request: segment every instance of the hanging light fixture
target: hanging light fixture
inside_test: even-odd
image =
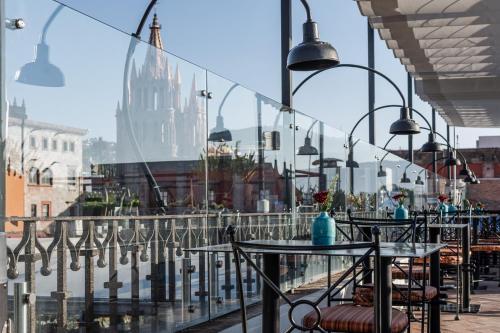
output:
[[[385,171],[382,166],[383,165],[380,165],[379,170],[377,174],[378,177],[381,178],[386,177],[387,175],[386,169]]]
[[[408,177],[406,173],[406,170],[403,174],[402,179],[401,177],[400,183],[411,183],[411,181]]]
[[[410,117],[410,109],[407,107],[402,107],[400,110],[400,118],[391,125],[390,130],[390,134],[403,135],[411,135],[420,133],[420,127],[417,122]]]
[[[415,183],[417,185],[424,185],[424,183],[420,176],[421,175],[418,175],[416,180]]]
[[[287,69],[294,71],[311,71],[330,68],[334,67],[340,63],[337,51],[332,45],[326,42],[320,41],[318,27],[316,22],[312,21],[310,9],[309,5],[306,0],[301,0],[307,15],[307,20],[303,25],[303,41],[301,43],[290,50],[287,59]]]
[[[436,134],[432,131],[431,131],[428,136],[428,141],[422,146],[421,151],[421,152],[426,153],[430,153],[439,152],[443,151],[443,146],[438,142],[436,142]]]
[[[216,119],[216,124],[215,128],[212,129],[209,136],[208,141],[213,142],[228,142],[232,141],[232,135],[230,131],[224,127],[224,121],[223,116],[219,114]]]
[[[450,151],[449,155],[445,162],[445,165],[448,166],[461,166],[461,162],[460,160],[456,158],[455,153],[452,151]]]
[[[64,5],[59,5],[54,11],[44,25],[40,42],[35,46],[35,60],[24,65],[15,73],[15,80],[18,82],[31,85],[49,87],[61,87],[65,86],[65,80],[63,72],[56,66],[49,61],[49,47],[46,41],[46,37],[47,31],[50,25],[59,12],[64,8]]]
[[[316,147],[312,146],[310,134],[313,127],[316,124],[317,120],[315,120],[311,125],[308,130],[305,138],[304,145],[298,148],[297,155],[307,155],[305,156],[319,155],[318,149]]]

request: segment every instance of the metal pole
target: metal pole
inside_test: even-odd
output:
[[[447,167],[447,176],[448,180],[451,180],[451,167],[449,164]],[[447,125],[447,141],[449,144],[450,140],[450,127],[451,126]],[[447,152],[449,157],[450,151],[450,145],[447,146]]]
[[[320,121],[319,128],[319,188],[322,192],[323,191],[327,189],[327,178],[325,174],[324,173],[324,123]]]
[[[287,67],[287,62],[288,54],[292,46],[292,11],[291,0],[281,0],[281,86],[282,94],[281,102],[284,107],[283,110],[283,130],[287,131],[288,126],[292,123],[293,117],[287,112],[286,107],[292,108],[292,81],[291,72]],[[293,208],[295,192],[290,188],[290,184],[287,178],[288,177],[287,173],[286,160],[284,163],[285,166],[283,170],[285,177],[285,193],[287,193],[286,197],[286,203],[287,209]],[[290,172],[294,171],[290,167]],[[293,124],[293,128],[295,128],[295,124]],[[293,150],[293,144],[292,147],[292,152]]]
[[[375,61],[374,38],[374,31],[369,22],[367,20],[368,38],[368,67],[374,69],[375,67]],[[368,110],[370,111],[375,108],[375,74],[372,72],[368,72]],[[371,113],[369,116],[369,143],[375,146],[375,113]]]
[[[14,333],[29,333],[28,314],[28,301],[27,296],[29,296],[28,289],[28,285],[26,282],[14,283]]]
[[[410,109],[410,117],[413,118],[413,109],[412,111],[413,105],[413,79],[409,73],[407,75],[407,85],[408,89],[407,94],[407,100],[408,106]],[[413,153],[413,136],[409,134],[408,139],[408,161],[412,163],[413,163],[414,158]]]

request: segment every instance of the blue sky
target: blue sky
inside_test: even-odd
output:
[[[8,97],[26,98],[31,118],[92,129],[91,135],[113,139],[112,130],[116,102],[121,98],[121,83],[124,60],[129,38],[124,32],[130,33],[134,30],[148,1],[140,0],[67,0],[61,1],[122,31],[118,31],[67,9],[63,10],[51,27],[48,36],[52,61],[65,72],[67,87],[59,90],[24,86],[13,81],[15,70],[33,58],[33,47],[37,42],[43,24],[57,4],[50,0],[7,0],[7,17],[24,17],[28,26],[21,32],[7,32],[7,46],[17,56],[7,57]],[[199,90],[205,85],[216,94],[222,94],[233,81],[276,100],[280,99],[280,0],[224,0],[210,1],[188,0],[161,0],[155,9],[161,22],[164,45],[167,51],[220,75],[228,80],[209,74],[208,80],[204,81],[204,72],[195,66],[168,56],[172,64],[181,63],[184,89],[188,89],[195,74]],[[293,101],[297,110],[322,120],[338,129],[349,131],[359,117],[367,111],[367,74],[363,71],[339,68],[321,74],[304,86]],[[314,20],[318,22],[322,39],[331,42],[337,49],[343,63],[366,64],[366,19],[360,15],[355,0],[310,0]],[[376,68],[385,73],[406,93],[406,71],[376,34]],[[377,118],[377,144],[382,146],[389,137],[388,124],[398,117],[397,109],[378,112]],[[376,106],[399,103],[399,99],[392,87],[380,79],[376,80]],[[460,146],[473,147],[478,135],[496,134],[499,129],[457,129]],[[294,45],[301,40],[301,26],[306,18],[299,0],[294,2],[293,14]],[[430,107],[414,95],[414,106],[430,118]],[[361,139],[368,140],[366,121],[355,132]],[[406,147],[406,138],[397,138],[390,148]],[[438,117],[438,130],[444,134],[446,129],[444,121]],[[139,60],[147,45],[141,45],[135,54]],[[416,147],[422,144],[427,135],[415,137]],[[294,74],[294,84],[299,83],[305,74]],[[103,122],[95,123],[95,116],[102,116]],[[147,39],[149,31],[145,29],[142,38]],[[232,103],[239,103],[236,95]]]

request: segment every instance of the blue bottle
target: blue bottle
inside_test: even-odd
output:
[[[334,218],[330,217],[328,213],[324,211],[322,211],[319,216],[316,217],[313,222],[311,228],[312,241],[313,245],[333,245],[335,242],[336,231],[335,226],[335,222]]]
[[[403,204],[399,204],[399,205],[394,211],[394,219],[399,220],[409,219],[408,218],[408,209],[405,208]]]
[[[441,216],[443,217],[447,216],[448,210],[448,205],[445,204],[447,203],[441,202],[438,207],[438,210]]]

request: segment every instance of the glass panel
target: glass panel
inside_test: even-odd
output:
[[[291,223],[294,204],[293,195],[293,144],[293,115],[276,102],[219,76],[208,72],[209,95],[208,112],[208,152],[207,161],[208,175],[209,239],[212,244],[226,242],[226,239],[218,237],[221,226],[232,224],[238,228],[238,238],[243,239],[290,239],[296,232]],[[231,254],[215,254],[210,257],[211,273],[211,316],[215,316],[235,309],[239,306],[235,286],[235,270]],[[261,280],[257,276],[254,270],[244,264],[243,269],[246,278],[244,288],[249,302],[257,301],[260,297]],[[287,289],[289,268],[285,259],[282,264],[283,276],[283,287]],[[262,259],[256,258],[259,263]]]
[[[37,294],[36,323],[39,330],[52,330],[58,326],[70,328],[84,325],[121,330],[140,329],[170,332],[208,318],[206,262],[181,250],[187,247],[203,245],[206,241],[206,174],[205,159],[207,131],[206,99],[201,93],[206,90],[206,71],[161,50],[160,22],[155,23],[148,19],[145,31],[154,45],[138,42],[129,36],[68,8],[61,9],[54,1],[25,0],[19,1],[7,0],[7,17],[22,17],[27,24],[26,29],[7,32],[7,53],[6,65],[9,117],[6,154],[9,162],[7,180],[7,216],[20,216],[7,225],[9,247],[14,250],[23,235],[33,235],[20,253],[36,253],[43,259],[30,263],[16,263],[11,282],[25,280]],[[155,314],[154,302],[162,304],[161,311]],[[44,33],[43,29],[52,14],[53,19]],[[33,62],[33,50],[36,45],[36,57]],[[39,243],[35,249],[35,234]],[[36,220],[21,217],[34,216]]]

